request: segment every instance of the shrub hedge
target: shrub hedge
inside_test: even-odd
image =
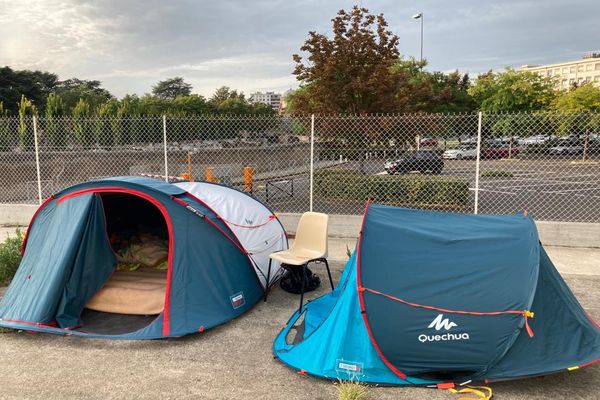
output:
[[[390,176],[386,175],[364,175],[356,171],[344,170],[328,170],[316,172],[314,176],[315,194],[326,198],[365,201],[369,199],[375,202],[412,207],[444,209],[460,209],[467,205],[469,198],[468,181],[462,178],[450,177],[440,177],[421,175]]]

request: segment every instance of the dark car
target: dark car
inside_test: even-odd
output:
[[[491,159],[492,158],[503,158],[513,156],[518,154],[520,150],[518,147],[512,146],[508,144],[497,144],[490,146],[481,151],[481,155],[485,158]]]
[[[444,165],[442,158],[437,154],[427,151],[415,151],[417,152],[407,153],[401,158],[395,161],[387,162],[384,166],[385,171],[389,174],[409,173],[410,172],[417,171],[422,173],[429,172],[436,174],[441,173]]]

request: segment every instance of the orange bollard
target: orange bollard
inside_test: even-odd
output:
[[[211,167],[206,167],[205,170],[205,181],[214,183],[218,182],[218,180],[213,174],[213,168]]]
[[[243,174],[244,187],[244,191],[247,192],[252,193],[253,189],[253,169],[254,168],[246,166],[248,167],[244,167]]]

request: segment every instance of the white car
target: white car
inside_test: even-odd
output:
[[[529,137],[519,140],[519,144],[523,145],[538,144],[544,143],[548,141],[551,137],[548,135],[536,135]]]
[[[477,157],[477,151],[476,147],[468,146],[461,146],[456,149],[446,150],[443,154],[443,159],[473,159]]]

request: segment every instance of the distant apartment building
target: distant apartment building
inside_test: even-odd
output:
[[[262,103],[271,106],[275,111],[279,112],[281,105],[282,96],[280,93],[268,92],[256,92],[251,94],[249,100],[254,103]]]
[[[568,89],[574,84],[580,85],[591,82],[596,86],[600,86],[600,52],[593,52],[585,54],[582,59],[578,60],[554,64],[542,65],[524,65],[519,70],[538,73],[540,75],[554,78],[556,82],[557,88],[564,89]]]

